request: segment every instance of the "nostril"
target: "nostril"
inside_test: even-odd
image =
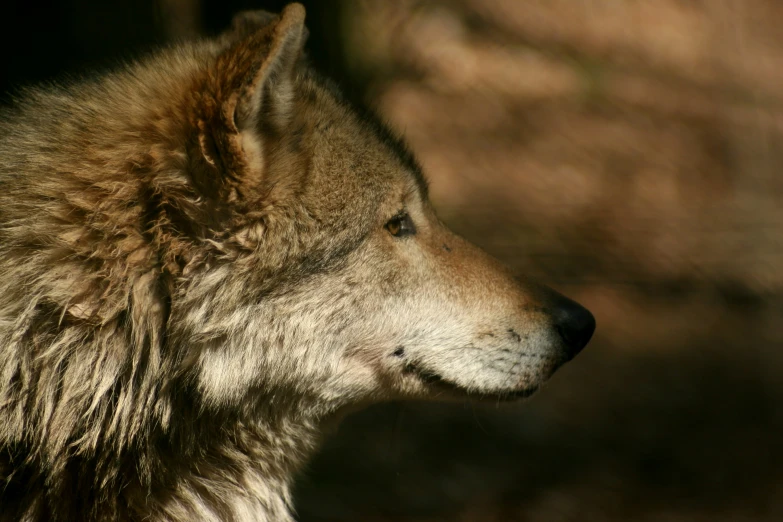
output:
[[[555,327],[563,340],[567,348],[569,357],[573,358],[588,344],[594,332],[596,324],[594,316],[588,310],[574,302],[569,300],[563,300],[554,313],[555,319]]]

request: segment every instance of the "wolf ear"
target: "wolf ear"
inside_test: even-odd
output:
[[[197,98],[197,108],[198,154],[208,168],[205,179],[196,179],[197,184],[207,184],[206,189],[225,194],[227,188],[231,197],[241,197],[260,181],[264,163],[263,152],[263,134],[278,133],[288,124],[293,111],[295,70],[307,35],[304,25],[305,11],[301,4],[294,3],[287,6],[279,16],[262,11],[241,13],[234,19],[232,31],[223,37],[226,47],[218,56]]]

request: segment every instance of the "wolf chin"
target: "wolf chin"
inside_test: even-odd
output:
[[[303,7],[292,3],[279,16],[259,11],[238,15],[231,29],[219,38],[175,46],[96,80],[24,91],[0,121],[0,519],[19,521],[292,521],[289,486],[295,473],[316,447],[321,428],[347,412],[374,402],[401,399],[512,399],[529,396],[562,364],[586,346],[596,323],[588,311],[551,290],[513,278],[499,263],[448,230],[434,215],[420,169],[400,141],[373,118],[350,107],[331,84],[311,72],[301,55],[306,34]]]

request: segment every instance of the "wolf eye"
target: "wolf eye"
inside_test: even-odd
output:
[[[385,227],[389,232],[392,235],[396,237],[402,237],[416,234],[416,228],[410,216],[406,213],[401,213],[396,216],[386,223]]]

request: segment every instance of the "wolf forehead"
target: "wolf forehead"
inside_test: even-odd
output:
[[[311,149],[303,152],[311,154],[315,158],[323,157],[329,164],[320,164],[310,172],[310,176],[328,176],[323,186],[333,188],[341,206],[346,201],[342,198],[356,197],[355,190],[370,190],[379,198],[386,197],[390,192],[390,185],[402,185],[407,192],[416,191],[423,201],[428,198],[428,182],[419,163],[404,140],[373,111],[362,105],[346,98],[331,79],[324,78],[305,65],[297,79],[301,82],[298,97],[303,102],[302,121],[313,127],[311,136],[314,142]],[[292,133],[308,134],[302,128],[293,128]]]

